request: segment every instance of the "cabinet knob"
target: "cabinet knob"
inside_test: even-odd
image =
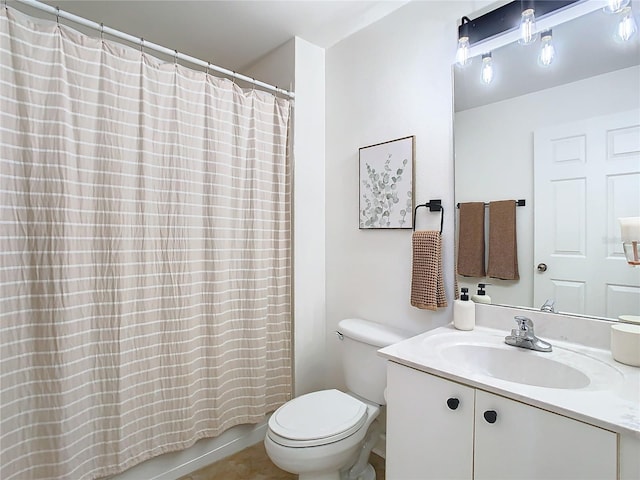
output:
[[[497,412],[494,410],[486,410],[483,415],[485,420],[489,423],[492,424],[496,422],[497,418]]]
[[[447,399],[447,406],[452,410],[456,410],[458,407],[460,403],[459,399],[457,398],[452,397],[452,398]]]

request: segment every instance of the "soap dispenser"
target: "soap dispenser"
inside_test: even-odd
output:
[[[489,284],[479,283],[478,286],[477,294],[471,296],[471,300],[476,303],[490,304],[491,302],[491,297],[486,294],[485,287]]]
[[[454,301],[453,310],[453,323],[455,328],[461,330],[472,330],[475,326],[475,306],[474,302],[469,300],[468,288],[462,288],[460,298]]]

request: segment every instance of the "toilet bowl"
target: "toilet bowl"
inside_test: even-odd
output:
[[[375,479],[375,474],[367,477],[368,463],[364,463],[359,470],[350,472],[351,468],[357,463],[368,438],[370,437],[366,459],[376,440],[380,429],[375,420],[380,410],[379,406],[368,403],[337,390],[325,390],[304,395],[286,403],[271,416],[265,442],[266,451],[274,464],[286,471],[298,474],[301,480]]]
[[[333,389],[309,393],[293,399],[278,408],[269,419],[267,432],[264,442],[266,451],[273,463],[283,470],[299,475],[299,480],[375,480],[375,471],[368,461],[370,453],[380,437],[381,427],[377,420],[381,406],[385,404],[384,393],[386,382],[386,361],[377,355],[377,350],[409,337],[408,333],[392,327],[360,319],[341,320],[337,331],[348,393]]]

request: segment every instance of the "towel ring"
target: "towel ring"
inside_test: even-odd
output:
[[[423,207],[429,208],[429,211],[434,212],[438,211],[441,213],[440,224],[440,234],[442,234],[443,229],[444,213],[444,209],[442,206],[442,202],[440,198],[435,200],[431,200],[427,203],[417,205],[414,210],[413,225],[413,231],[415,231],[415,225],[417,213],[418,208]]]

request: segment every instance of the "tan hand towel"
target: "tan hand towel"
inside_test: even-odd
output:
[[[489,252],[488,269],[487,273],[489,277],[507,280],[519,280],[517,256],[516,213],[516,203],[513,199],[504,201],[490,202],[489,207]]]
[[[485,207],[483,202],[469,202],[460,204],[459,213],[459,223],[458,254],[457,271],[460,276],[481,277],[485,276]]]
[[[417,308],[435,310],[440,307],[446,307],[447,303],[445,295],[442,264],[441,241],[441,235],[439,231],[415,231],[412,237],[413,257],[411,291],[411,305]]]

